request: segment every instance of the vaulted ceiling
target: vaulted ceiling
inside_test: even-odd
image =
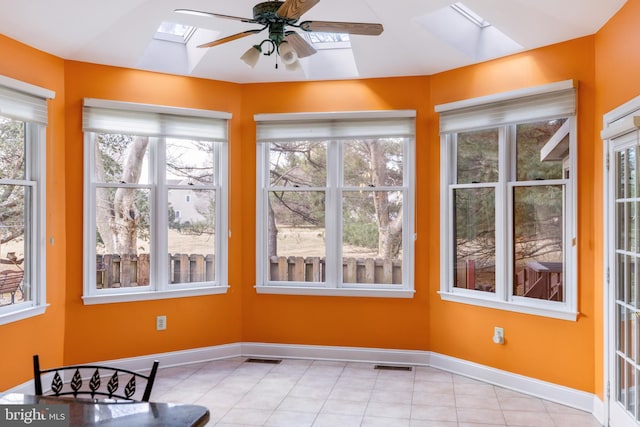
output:
[[[350,35],[350,44],[331,45],[315,54],[301,59],[297,70],[289,71],[281,64],[277,69],[275,55],[261,57],[255,68],[248,67],[239,57],[249,48],[267,37],[267,31],[245,37],[211,48],[196,48],[200,44],[248,30],[262,28],[258,24],[217,17],[194,16],[176,13],[175,9],[184,8],[252,19],[255,0],[20,0],[0,0],[0,30],[4,35],[65,59],[241,83],[340,79],[426,75],[595,33],[623,5],[625,0],[466,0],[462,4],[491,24],[487,27],[477,26],[450,7],[454,0],[321,0],[304,14],[300,20],[381,23],[385,28],[380,36]],[[177,43],[153,38],[163,21],[193,26],[197,28],[187,43]],[[309,34],[297,29],[304,37]]]

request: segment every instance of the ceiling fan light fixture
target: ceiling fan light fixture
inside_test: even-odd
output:
[[[294,48],[286,42],[284,42],[279,45],[278,52],[283,64],[287,65],[291,65],[297,62],[298,58],[298,55]]]
[[[240,58],[244,62],[250,67],[253,68],[255,67],[258,61],[261,54],[261,49],[259,45],[254,45],[247,50]]]
[[[268,37],[259,44],[253,46],[241,56],[241,60],[251,67],[255,67],[261,54],[269,56],[276,52],[276,61],[275,68],[278,68],[278,56],[287,69],[294,68],[299,68],[298,60],[314,54],[318,51],[296,31],[286,27],[293,27],[307,33],[320,32],[377,36],[383,32],[383,25],[375,23],[349,22],[311,21],[298,22],[302,15],[317,4],[321,0],[269,0],[256,4],[253,9],[253,18],[246,18],[188,9],[175,9],[175,12],[202,16],[223,18],[242,22],[262,25],[263,27],[245,31],[211,41],[197,46],[202,49],[216,46],[268,30]]]
[[[300,69],[300,62],[297,60],[295,60],[295,61],[289,64],[285,64],[285,69],[288,71],[295,71],[299,69]]]

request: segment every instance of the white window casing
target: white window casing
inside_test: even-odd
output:
[[[413,251],[415,236],[414,232],[415,150],[415,110],[392,110],[388,111],[371,111],[315,113],[267,114],[255,115],[257,134],[257,202],[256,225],[256,292],[261,293],[309,295],[356,296],[410,298],[414,295],[413,276],[414,272]],[[340,142],[360,138],[404,138],[403,177],[402,187],[378,187],[380,191],[402,191],[402,283],[398,285],[370,285],[363,283],[341,283],[342,272],[336,270],[342,265],[342,251],[341,226],[340,201],[348,186],[343,186],[341,173],[342,151]],[[327,143],[327,185],[322,187],[303,189],[298,191],[326,191],[326,281],[313,283],[303,282],[274,282],[269,280],[267,257],[268,225],[268,195],[270,191],[269,182],[269,144],[274,143],[284,143],[298,141],[321,141]]]
[[[85,304],[112,303],[225,293],[227,289],[228,197],[228,123],[231,113],[86,98],[83,105],[83,130],[85,134],[85,200],[90,201],[84,204],[85,231],[84,288],[83,300]],[[102,188],[134,188],[146,191],[150,194],[150,205],[151,219],[150,232],[153,239],[150,248],[151,263],[149,285],[102,289],[96,288],[96,189],[98,184]],[[215,192],[215,259],[214,264],[215,280],[205,279],[192,283],[170,284],[167,256],[169,220],[166,210],[169,192],[193,191]],[[94,182],[94,151],[93,135],[100,133],[121,134],[149,137],[149,166],[151,183],[98,183]],[[170,183],[166,178],[164,167],[166,161],[165,146],[169,138],[179,140],[207,141],[215,145],[214,162],[214,182],[195,186],[190,183]],[[180,211],[176,210],[176,219],[181,218]],[[184,200],[184,194],[179,199]]]
[[[444,300],[575,321],[577,317],[577,227],[577,151],[576,96],[577,81],[568,80],[555,83],[435,106],[435,111],[440,114],[441,154],[441,279],[440,296]],[[563,160],[563,179],[544,181],[545,185],[561,186],[564,192],[563,201],[564,222],[563,227],[563,248],[564,254],[563,285],[564,301],[553,301],[515,296],[512,247],[514,243],[511,231],[513,224],[513,192],[519,185],[533,188],[540,183],[536,181],[519,181],[514,178],[513,160],[510,153],[513,149],[515,125],[555,119],[567,119],[558,134],[541,149],[541,159]],[[453,192],[455,188],[487,187],[491,185],[495,187],[496,218],[495,245],[495,292],[483,292],[478,290],[456,287],[454,283],[454,211]],[[457,167],[456,163],[455,146],[456,135],[461,132],[476,132],[485,129],[499,129],[500,134],[499,179],[493,184],[475,184],[455,185]]]
[[[46,128],[48,124],[48,101],[55,99],[55,92],[44,88],[0,75],[0,115],[15,120],[25,122],[25,176],[21,179],[0,179],[0,184],[22,186],[30,194],[24,199],[25,211],[25,247],[24,262],[20,268],[24,269],[22,288],[29,289],[29,297],[13,304],[6,305],[0,308],[0,325],[13,322],[44,313],[46,308],[46,247],[47,243],[46,230]],[[54,240],[52,235],[49,241],[52,245]]]

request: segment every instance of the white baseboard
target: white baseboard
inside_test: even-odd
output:
[[[437,368],[509,389],[582,410],[593,413],[593,394],[548,382],[475,363],[443,355],[431,353],[431,366]]]
[[[153,361],[157,359],[160,363],[159,376],[163,368],[237,357],[260,357],[325,360],[419,366],[429,366],[551,401],[592,413],[598,421],[602,422],[604,411],[604,404],[593,394],[460,359],[427,351],[378,349],[370,348],[276,344],[244,342],[236,343],[121,359],[96,362],[102,364],[138,371],[149,370]],[[8,392],[33,393],[33,380],[6,391]]]
[[[257,343],[242,343],[242,355],[256,357],[271,357],[305,359],[379,363],[406,365],[417,365],[428,366],[430,353],[425,351],[396,350],[369,348],[347,347],[300,345],[272,344]]]
[[[605,404],[597,395],[593,395],[593,409],[592,413],[598,422],[603,426],[607,424],[605,421],[606,417],[606,411]]]

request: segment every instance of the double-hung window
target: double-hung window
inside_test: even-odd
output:
[[[48,117],[47,100],[53,99],[55,94],[49,90],[0,76],[0,324],[6,323],[43,313],[46,307],[45,278],[46,271],[45,254],[46,241],[45,234],[45,177],[46,129]]]
[[[85,136],[85,221],[84,300],[87,304],[221,293],[227,290],[227,125],[229,113],[92,99],[84,99],[83,128]]]
[[[261,293],[409,297],[413,296],[414,198],[414,159],[415,111],[393,111],[367,112],[272,114],[256,115],[257,130],[257,291]]]
[[[576,256],[575,223],[576,147],[575,90],[573,81],[565,81],[538,87],[437,106],[436,111],[440,113],[441,153],[441,295],[443,299],[571,320],[576,318]]]

